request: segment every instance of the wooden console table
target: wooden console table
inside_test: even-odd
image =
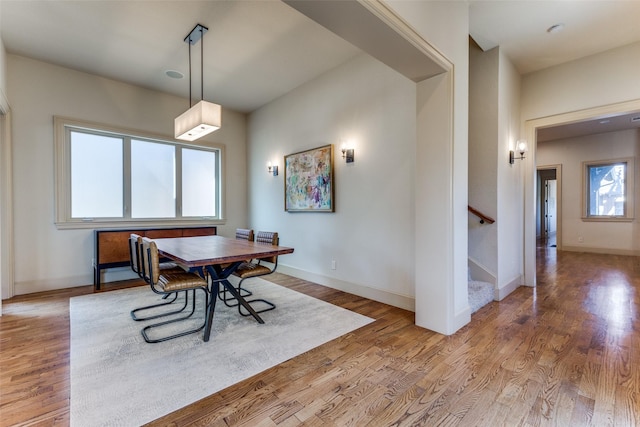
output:
[[[130,266],[129,237],[133,233],[153,239],[158,238],[186,237],[216,235],[218,229],[214,226],[208,227],[185,227],[163,228],[150,228],[142,229],[138,228],[126,229],[110,229],[94,230],[94,245],[95,245],[93,266],[94,270],[94,290],[100,290],[101,286],[101,274],[102,270],[110,268]]]

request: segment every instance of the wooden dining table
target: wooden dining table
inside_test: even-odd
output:
[[[176,262],[205,277],[205,269],[209,276],[209,302],[206,312],[205,328],[203,338],[205,342],[209,340],[216,302],[221,285],[225,287],[250,314],[260,323],[265,322],[227,279],[244,262],[254,259],[276,256],[293,253],[293,248],[224,237],[216,235],[207,236],[168,238],[153,239],[157,246],[160,255]]]

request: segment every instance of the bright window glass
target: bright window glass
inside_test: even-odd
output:
[[[625,162],[602,165],[592,165],[588,166],[588,189],[589,195],[588,216],[592,217],[599,216],[625,216],[626,204],[626,174],[627,166]]]
[[[123,139],[121,138],[71,131],[70,137],[71,171],[71,217],[76,218],[93,218],[97,217],[114,218],[123,218]]]
[[[216,164],[217,164],[216,153],[201,150],[184,148],[182,152],[182,213],[184,217],[204,217],[215,216],[217,195],[215,191],[217,176],[218,176]]]
[[[131,218],[173,218],[176,214],[175,168],[175,146],[133,139],[131,143]]]
[[[158,226],[175,224],[209,224],[222,222],[222,186],[221,167],[223,146],[195,142],[187,145],[176,141],[159,139],[155,136],[138,133],[134,135],[116,128],[64,118],[54,117],[55,143],[56,226],[61,229],[112,227],[128,223],[132,225]]]

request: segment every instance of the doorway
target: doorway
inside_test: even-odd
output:
[[[525,121],[525,135],[527,140],[532,142],[530,149],[534,154],[537,141],[537,130],[550,127],[615,116],[623,115],[633,111],[640,111],[640,99],[629,101],[549,116]],[[551,168],[546,166],[536,167],[535,156],[533,162],[526,164],[525,181],[525,216],[524,220],[525,228],[524,238],[525,242],[524,251],[524,283],[528,286],[536,286],[536,250],[537,246],[536,225],[536,218],[538,210],[536,209],[537,197],[537,169]],[[558,249],[562,249],[562,245],[561,196],[562,188],[561,179],[557,179],[557,214],[556,218],[557,226],[556,236]],[[557,169],[558,173],[562,169]]]
[[[536,234],[539,245],[543,245],[549,248],[558,248],[559,235],[558,230],[560,225],[559,208],[561,204],[560,195],[560,190],[561,186],[559,180],[561,176],[559,172],[561,169],[560,165],[546,166],[537,168],[537,202]]]

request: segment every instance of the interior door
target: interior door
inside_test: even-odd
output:
[[[557,229],[557,217],[556,213],[557,199],[557,182],[555,179],[545,180],[545,236],[548,238],[556,233]]]

